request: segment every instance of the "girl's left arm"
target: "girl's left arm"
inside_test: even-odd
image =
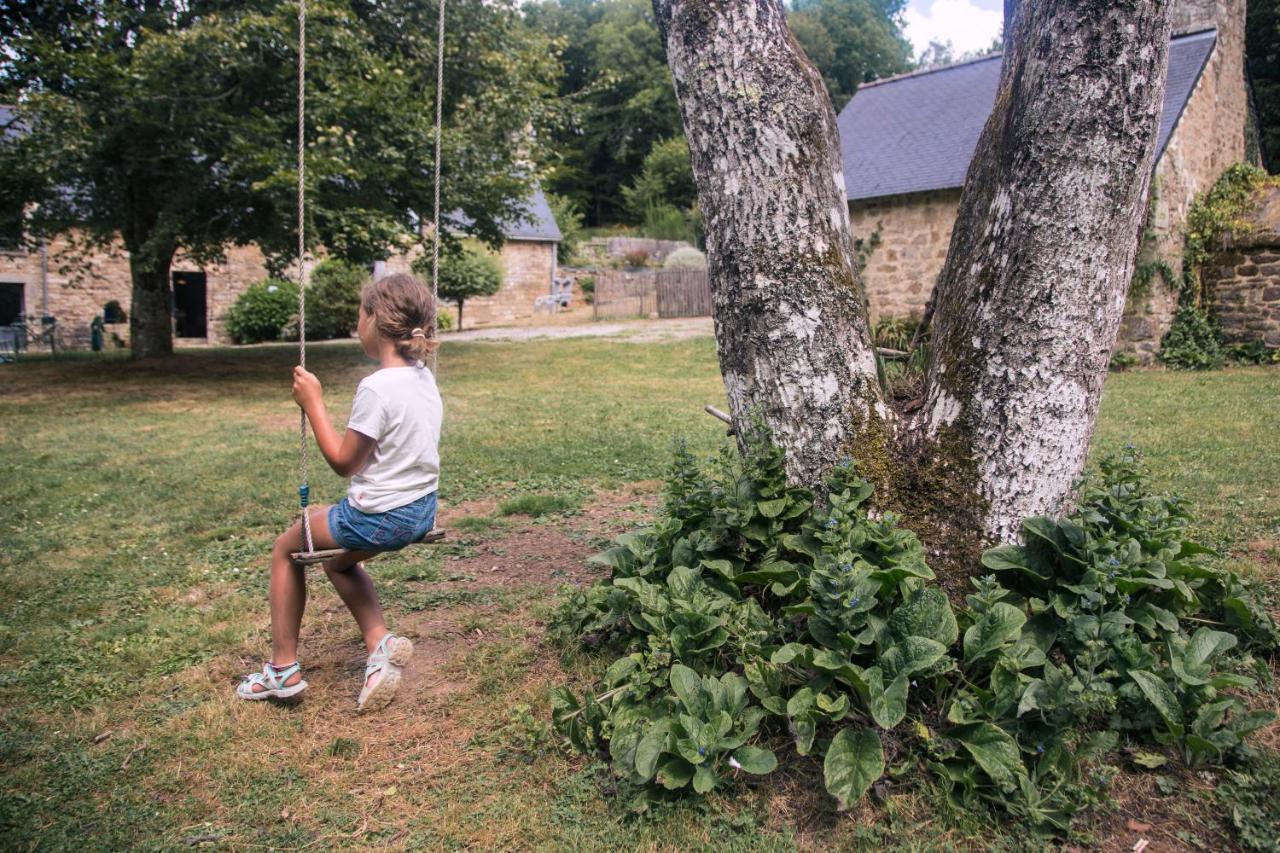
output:
[[[349,477],[363,469],[371,456],[376,443],[374,439],[350,429],[345,430],[343,435],[339,436],[328,416],[323,400],[321,384],[316,376],[299,366],[294,368],[293,397],[306,414],[316,438],[320,451],[334,472],[343,477]]]

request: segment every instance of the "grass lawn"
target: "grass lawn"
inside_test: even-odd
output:
[[[638,819],[626,813],[601,767],[560,751],[548,724],[548,691],[565,680],[588,680],[591,662],[562,654],[541,640],[556,585],[593,579],[583,560],[611,536],[646,519],[677,435],[701,452],[718,447],[724,430],[699,409],[722,400],[711,338],[656,344],[582,340],[447,345],[440,364],[447,413],[441,498],[451,535],[447,544],[386,557],[371,567],[394,628],[415,638],[419,649],[398,702],[369,719],[353,714],[364,658],[357,631],[321,574],[313,575],[301,655],[311,687],[301,703],[286,707],[238,702],[231,688],[267,651],[266,572],[270,542],[295,512],[298,412],[288,397],[291,347],[189,351],[160,366],[82,355],[0,367],[0,709],[0,836],[6,849],[480,848],[858,847],[1031,849],[1039,847],[1014,823],[951,811],[937,792],[921,786],[840,817],[820,792],[820,769],[790,764],[766,783]],[[1197,375],[1142,371],[1110,377],[1094,453],[1132,442],[1147,451],[1158,486],[1176,491],[1199,506],[1200,531],[1240,566],[1274,581],[1280,567],[1280,370],[1259,368]],[[1142,834],[1161,850],[1230,844],[1211,778],[1185,773],[1174,796],[1121,800],[1092,819],[1075,843],[1128,849]],[[324,380],[334,417],[344,416],[357,380],[372,368],[351,344],[310,348],[309,364]],[[313,475],[313,495],[340,497],[343,482],[325,471]],[[1132,791],[1152,792],[1151,782],[1134,776]],[[1139,833],[1128,820],[1153,823]]]

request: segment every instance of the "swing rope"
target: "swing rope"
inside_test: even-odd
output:
[[[304,280],[306,242],[305,237],[305,140],[306,0],[298,0],[297,137],[297,256],[299,365],[306,369],[305,289]],[[439,0],[437,36],[437,61],[434,139],[434,184],[432,240],[432,288],[433,306],[437,305],[440,244],[440,207],[443,77],[445,18],[445,0]],[[311,563],[342,553],[341,549],[319,552],[315,550],[308,510],[309,487],[307,420],[305,412],[300,411],[299,472],[300,476],[299,497],[304,538],[304,551],[293,555],[298,562]],[[431,352],[433,378],[438,373],[438,347]],[[443,536],[443,531],[431,531],[423,541],[435,541]],[[439,333],[438,310],[433,328],[437,340]]]

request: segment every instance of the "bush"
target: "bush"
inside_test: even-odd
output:
[[[594,297],[596,285],[596,280],[594,276],[583,276],[577,280],[577,285],[585,303],[591,305],[594,301]]]
[[[700,251],[692,247],[678,248],[669,254],[663,264],[663,268],[668,270],[691,269],[707,269],[707,257]]]
[[[643,250],[634,250],[626,253],[623,258],[624,264],[628,267],[642,268],[647,266],[649,261],[649,253]]]
[[[1184,303],[1177,310],[1173,323],[1162,339],[1158,358],[1166,365],[1175,369],[1194,370],[1215,369],[1222,366],[1223,358],[1219,333],[1202,310],[1189,303]]]
[[[1138,364],[1138,358],[1134,355],[1126,351],[1117,350],[1112,353],[1109,362],[1109,370],[1113,372],[1123,372]]]
[[[461,246],[457,250],[441,254],[439,264],[438,293],[439,299],[455,303],[458,311],[458,330],[463,329],[463,306],[466,299],[477,297],[493,295],[501,288],[503,277],[501,264],[492,254],[482,249]],[[431,257],[424,254],[414,261],[413,270],[429,282]]]
[[[654,144],[644,159],[640,173],[635,179],[632,186],[622,188],[625,205],[635,220],[648,223],[649,209],[657,204],[678,210],[687,209],[696,202],[696,188],[692,173],[690,154],[686,139],[681,135]]]
[[[662,240],[681,240],[693,243],[695,235],[688,214],[673,205],[662,202],[656,202],[648,205],[645,209],[641,231],[645,237]]]
[[[605,652],[600,684],[582,696],[560,687],[551,697],[554,726],[579,750],[608,759],[640,807],[691,789],[699,795],[775,769],[780,747],[822,764],[826,788],[842,808],[857,802],[882,775],[928,771],[962,808],[994,803],[1043,833],[1065,832],[1076,810],[1103,799],[1124,739],[1144,767],[1179,759],[1192,766],[1221,761],[1273,715],[1247,709],[1237,695],[1252,688],[1250,647],[1275,648],[1277,626],[1236,576],[1203,562],[1209,550],[1187,539],[1186,506],[1150,492],[1133,452],[1102,463],[1102,475],[1084,485],[1078,511],[1059,521],[1035,517],[1024,522],[1025,545],[994,548],[982,557],[987,570],[958,612],[934,580],[919,539],[891,515],[868,512],[872,488],[847,461],[832,470],[825,504],[786,483],[783,457],[757,426],[740,461],[727,450],[708,471],[681,450],[669,477],[663,511],[652,528],[623,536],[594,561],[612,569],[609,579],[569,593],[552,621],[552,637]]]
[[[307,289],[307,335],[309,339],[349,338],[357,326],[361,289],[369,276],[363,268],[337,260],[324,260],[316,266]]]
[[[546,193],[545,196],[561,234],[561,240],[557,246],[557,261],[562,264],[570,263],[576,252],[578,245],[581,241],[584,229],[584,218],[577,201],[570,198],[552,193]]]
[[[1263,339],[1255,339],[1250,341],[1232,344],[1225,349],[1225,358],[1232,363],[1239,364],[1261,365],[1280,362],[1280,349],[1268,348]]]
[[[281,340],[283,327],[297,317],[298,291],[296,283],[281,279],[268,279],[254,284],[241,294],[226,315],[226,330],[234,342],[242,344]]]

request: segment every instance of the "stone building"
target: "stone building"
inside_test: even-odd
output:
[[[921,316],[946,256],[965,175],[993,104],[999,80],[1001,58],[998,54],[968,62],[864,84],[839,116],[844,172],[854,235],[863,240],[878,232],[879,242],[868,258],[864,276],[873,318]],[[1177,0],[1153,180],[1148,238],[1142,251],[1167,262],[1180,274],[1185,217],[1195,195],[1208,189],[1231,164],[1257,159],[1256,126],[1244,70],[1245,0]],[[1155,283],[1148,296],[1128,306],[1118,346],[1150,360],[1171,320],[1176,301],[1176,288]]]
[[[78,246],[73,235],[54,238],[39,250],[0,249],[0,326],[10,325],[21,316],[36,324],[43,315],[56,318],[59,340],[65,347],[87,347],[90,340],[90,324],[95,316],[104,316],[107,346],[128,344],[128,323],[112,310],[117,305],[126,319],[131,307],[131,285],[128,254],[119,243],[103,249]],[[536,297],[551,292],[556,266],[556,246],[562,237],[540,188],[528,201],[525,218],[505,225],[507,240],[500,253],[505,279],[499,294],[466,302],[466,324],[501,322],[532,315]],[[175,342],[227,344],[224,316],[240,294],[252,284],[267,277],[266,259],[256,246],[232,246],[219,264],[199,266],[179,255],[172,267]],[[412,255],[393,257],[384,263],[387,271],[408,270]]]

